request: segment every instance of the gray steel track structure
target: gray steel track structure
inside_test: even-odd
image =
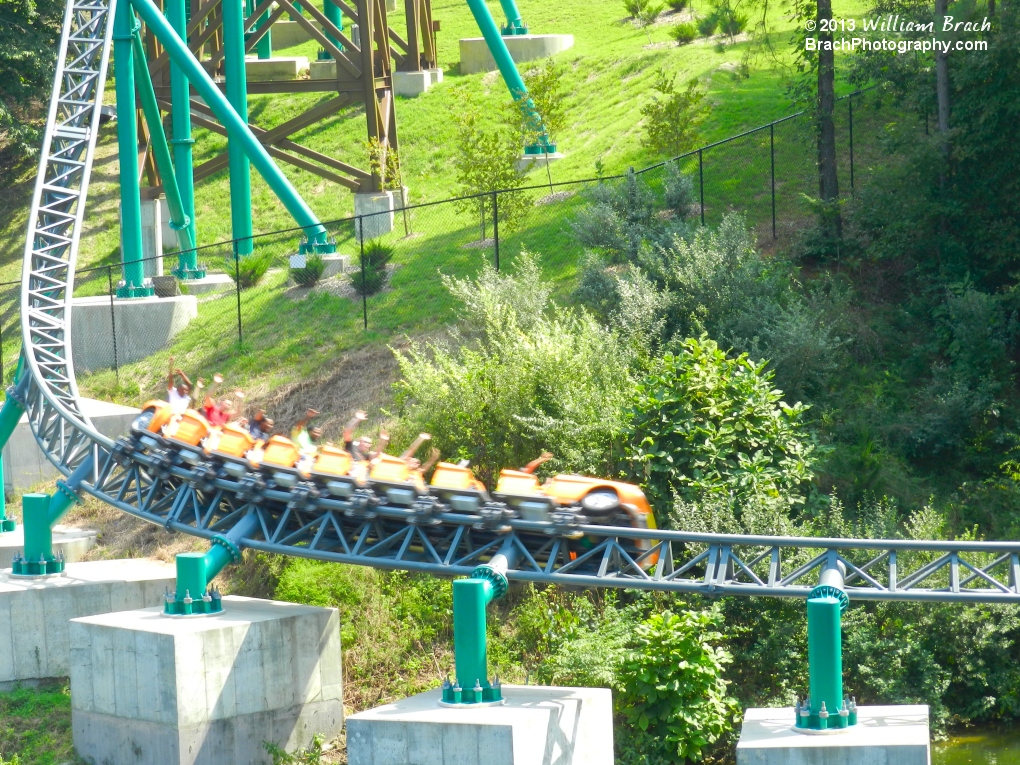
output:
[[[229,531],[245,517],[257,517],[256,531],[240,538],[241,547],[317,559],[448,576],[467,575],[510,540],[520,553],[518,566],[507,574],[513,580],[590,587],[636,588],[718,596],[808,597],[820,569],[844,563],[848,596],[858,600],[879,600],[1020,603],[1020,542],[944,542],[803,538],[702,534],[587,525],[561,525],[452,512],[438,504],[395,507],[366,496],[337,499],[309,480],[288,488],[276,485],[271,476],[252,470],[240,477],[230,476],[214,458],[187,463],[175,448],[155,441],[143,446],[136,437],[114,441],[99,434],[80,409],[71,356],[70,315],[75,263],[110,48],[114,0],[69,0],[25,250],[22,295],[24,370],[19,383],[7,392],[25,406],[35,438],[50,461],[79,489],[132,515],[167,528],[209,539]]]

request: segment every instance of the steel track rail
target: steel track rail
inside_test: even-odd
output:
[[[1020,603],[1020,542],[942,542],[749,536],[641,530],[601,526],[566,527],[514,519],[497,527],[484,516],[446,512],[439,505],[427,511],[332,498],[307,481],[287,490],[255,471],[234,479],[212,460],[192,467],[171,448],[139,449],[137,441],[114,441],[99,434],[81,410],[71,354],[70,316],[74,271],[109,56],[114,0],[69,0],[65,14],[60,51],[25,249],[22,303],[25,372],[18,386],[7,392],[24,404],[35,439],[49,460],[66,476],[91,455],[92,471],[79,489],[132,515],[177,531],[208,539],[228,531],[251,511],[258,517],[257,533],[242,538],[242,546],[274,553],[445,576],[466,575],[509,540],[519,549],[520,563],[508,576],[517,581],[681,592],[711,596],[807,597],[817,580],[817,569],[841,562],[847,569],[847,592],[853,600],[876,600]]]

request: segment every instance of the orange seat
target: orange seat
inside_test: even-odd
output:
[[[536,476],[526,472],[508,469],[502,469],[497,484],[496,492],[500,494],[523,495],[539,495],[543,493]]]
[[[219,441],[215,449],[216,453],[240,459],[255,445],[255,441],[247,431],[234,423],[229,423],[222,428]]]
[[[301,456],[299,449],[291,440],[282,436],[276,435],[271,437],[266,445],[262,465],[268,465],[276,467],[291,468],[297,463]]]
[[[321,447],[312,468],[312,472],[338,476],[347,476],[352,466],[352,459],[350,454],[345,450],[332,446],[326,445]]]
[[[160,400],[149,400],[142,408],[143,411],[153,410],[153,415],[147,426],[147,430],[154,433],[161,433],[164,426],[172,418],[173,414],[168,402]]]
[[[484,486],[475,478],[473,473],[469,468],[446,462],[439,462],[436,467],[431,480],[431,486],[442,489],[466,491],[467,490],[484,490]]]
[[[206,419],[194,409],[189,409],[175,422],[171,421],[167,436],[178,442],[193,446],[197,446],[208,434],[211,427]]]
[[[388,482],[407,482],[411,480],[410,471],[405,460],[401,458],[386,454],[381,454],[372,461],[369,476],[373,480]]]

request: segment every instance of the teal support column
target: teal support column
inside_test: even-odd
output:
[[[228,135],[242,147],[248,158],[304,232],[309,241],[302,245],[320,252],[333,252],[336,246],[330,241],[325,229],[253,134],[247,124],[232,107],[181,39],[173,30],[152,0],[132,0],[132,4],[146,25],[165,47],[172,60],[182,68],[193,86],[227,131]]]
[[[539,137],[536,143],[525,148],[525,154],[555,153],[556,148],[545,129],[543,121],[530,97],[518,70],[484,0],[466,0],[470,9],[513,99],[517,102],[531,124],[532,132]]]
[[[237,543],[257,529],[258,521],[254,514],[249,514],[225,535],[218,535],[213,538],[211,548],[205,553],[179,553],[176,558],[177,578],[175,593],[166,593],[164,605],[164,614],[170,616],[181,616],[218,613],[223,610],[219,593],[214,589],[210,589],[209,584],[227,564],[241,560],[241,551]]]
[[[3,469],[3,463],[2,456],[0,456],[0,533],[5,533],[15,531],[16,525],[15,520],[7,518],[6,511],[6,498]]]
[[[151,284],[146,285],[143,268],[140,196],[133,51],[133,29],[134,19],[129,2],[116,3],[113,35],[116,90],[119,171],[121,206],[121,234],[122,282],[117,291],[118,297],[137,297],[150,296],[155,293]]]
[[[271,59],[273,54],[272,43],[272,30],[269,26],[256,44],[256,50],[258,59],[263,60]],[[270,15],[268,11],[262,14],[256,24],[256,30],[260,30],[268,24]]]
[[[341,9],[331,0],[324,0],[324,14],[329,21],[339,30],[343,31],[343,18]],[[342,43],[332,35],[327,33],[327,38],[341,50],[344,50]],[[325,50],[321,50],[318,55],[320,60],[328,59],[332,59],[332,54]]]
[[[179,249],[183,252],[194,251],[195,245],[190,226],[190,220],[186,214],[180,193],[155,93],[147,66],[139,25],[135,24],[133,41],[135,72],[140,97],[146,122],[150,133],[150,145],[161,176],[171,218],[170,226],[177,233]]]
[[[501,28],[501,34],[510,36],[527,34],[529,30],[522,20],[520,12],[516,4],[515,0],[500,0],[501,6],[506,17],[507,25]]]
[[[244,36],[244,0],[221,0],[225,83],[227,100],[241,120],[247,123],[248,117]],[[249,161],[238,139],[228,132],[228,159],[232,236],[237,242],[237,252],[243,256],[252,253],[252,228],[250,174]]]
[[[194,142],[191,131],[190,88],[187,77],[178,63],[170,61],[171,114],[173,134],[171,142],[173,149],[174,171],[184,213],[188,220],[191,241],[197,245],[197,228],[195,216],[194,182],[192,148]],[[190,10],[188,0],[167,0],[166,7],[167,20],[182,40],[187,40],[187,18]],[[197,266],[197,252],[181,250],[178,255],[178,266],[172,272],[178,279],[185,280],[203,278],[206,272]]]
[[[841,614],[849,606],[849,600],[843,588],[843,571],[833,563],[821,573],[819,584],[811,593],[807,601],[809,682],[809,698],[802,703],[798,702],[795,711],[795,722],[797,727],[819,730],[847,727],[856,724],[856,703],[846,698],[843,691],[841,629]]]

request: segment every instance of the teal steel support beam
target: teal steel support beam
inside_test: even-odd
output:
[[[272,58],[272,31],[270,27],[258,40],[255,45],[256,54],[259,60],[267,60]],[[256,21],[252,31],[245,34],[246,44],[251,35],[256,33],[268,22],[269,16],[269,10],[260,15]],[[247,19],[254,13],[255,8],[255,4],[254,0],[244,0],[244,14]]]
[[[501,33],[508,36],[519,35],[524,35],[528,33],[528,28],[523,21],[515,0],[499,0],[506,18],[507,24],[501,28]]]
[[[150,144],[163,184],[171,219],[170,225],[177,235],[179,249],[183,252],[195,250],[195,244],[190,226],[190,220],[185,212],[162,122],[162,118],[146,62],[145,53],[140,31],[140,25],[135,24],[133,38],[135,74],[144,115],[150,134]]]
[[[0,456],[0,534],[14,531],[16,527],[16,522],[12,519],[8,518],[6,514],[6,496],[3,469],[3,463],[2,456]]]
[[[517,68],[484,0],[467,0],[470,9],[513,99],[525,115],[532,133],[538,137],[536,143],[525,148],[526,154],[538,154],[555,153],[557,147],[552,142],[546,130],[542,119],[529,95],[526,87]]]
[[[133,51],[133,29],[134,19],[129,2],[115,2],[113,39],[114,43],[119,171],[121,206],[121,236],[122,282],[117,291],[118,297],[143,297],[155,294],[151,283],[146,286],[143,265],[141,213]]]
[[[343,31],[343,18],[341,10],[332,0],[324,0],[324,14],[329,21],[339,30]],[[340,41],[327,33],[327,38],[342,51],[344,48]],[[319,55],[320,59],[331,59],[332,55],[328,51],[322,50]]]
[[[244,0],[221,0],[225,85],[227,99],[239,117],[246,123],[248,119],[244,31]],[[237,242],[235,252],[243,256],[252,253],[252,231],[250,170],[249,161],[238,139],[228,131],[228,153],[230,200],[232,235]]]
[[[164,604],[164,614],[170,616],[184,616],[222,612],[222,603],[218,592],[210,591],[209,584],[227,564],[242,560],[238,542],[258,528],[257,516],[252,513],[245,517],[225,535],[218,535],[212,539],[212,545],[206,553],[179,553],[176,558],[177,575],[176,590],[173,594],[167,593]]]
[[[173,148],[174,170],[184,213],[188,217],[191,242],[197,244],[197,228],[195,216],[194,184],[192,147],[194,142],[191,131],[190,88],[188,80],[179,64],[171,59],[170,66],[170,78],[173,138],[171,144]],[[189,8],[188,0],[167,0],[166,7],[167,19],[180,38],[186,41],[187,20]],[[198,268],[196,251],[182,251],[178,255],[178,266],[172,272],[178,279],[185,280],[205,277],[205,270]]]
[[[248,158],[304,232],[311,244],[327,246],[328,240],[327,232],[251,131],[245,121],[241,119],[178,35],[174,32],[152,0],[132,0],[132,4],[148,28],[164,46],[172,59],[178,63],[193,86],[228,132],[244,150]]]

